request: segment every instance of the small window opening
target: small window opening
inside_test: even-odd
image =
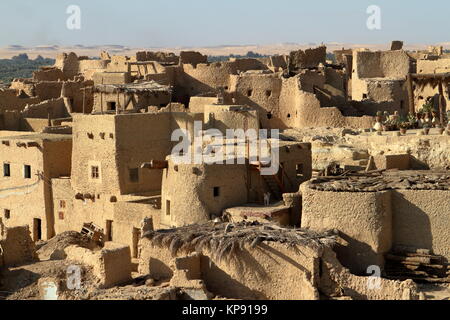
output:
[[[137,168],[131,168],[133,169],[129,169],[129,176],[130,182],[136,183],[139,182],[139,169]]]
[[[220,195],[220,187],[214,187],[213,189],[213,193],[214,197],[219,197]]]
[[[92,166],[91,169],[91,178],[94,179],[99,179],[99,167],[97,166]]]
[[[9,163],[4,163],[3,166],[3,173],[4,177],[9,177],[11,176],[10,165]]]
[[[116,111],[116,102],[107,102],[107,110],[112,111]]]
[[[31,166],[29,165],[24,165],[24,178],[27,179],[31,179]]]
[[[170,200],[166,200],[166,216],[170,216],[171,214],[171,205]]]

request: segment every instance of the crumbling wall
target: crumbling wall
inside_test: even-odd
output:
[[[411,281],[402,282],[376,278],[379,282],[379,286],[371,286],[373,278],[353,275],[348,269],[343,267],[330,246],[321,248],[305,245],[301,246],[297,245],[289,246],[281,243],[264,241],[255,247],[246,244],[242,249],[236,249],[231,257],[220,259],[210,251],[204,249],[197,253],[185,251],[173,255],[169,247],[156,246],[152,241],[145,237],[141,241],[141,253],[139,265],[139,272],[143,275],[149,275],[154,278],[166,279],[171,278],[171,284],[190,289],[202,290],[202,296],[207,296],[210,291],[215,295],[227,298],[256,300],[260,299],[283,300],[318,300],[322,298],[348,298],[358,300],[411,300],[418,299],[417,286]]]
[[[450,152],[448,145],[450,142],[450,136],[443,135],[421,136],[410,134],[405,136],[398,136],[386,135],[382,136],[374,135],[369,135],[347,136],[348,143],[356,145],[368,149],[371,155],[376,155],[383,154],[387,155],[396,154],[410,154],[410,165],[411,169],[444,169],[448,167],[448,159],[450,159]]]
[[[183,64],[190,64],[195,66],[198,64],[203,63],[207,63],[208,59],[206,55],[202,55],[201,53],[192,51],[181,51],[180,54],[180,63]]]
[[[132,271],[130,248],[127,246],[111,242],[106,242],[104,248],[99,251],[94,251],[76,246],[70,246],[64,249],[67,256],[67,260],[84,264],[93,268],[93,273],[100,281],[100,287],[104,288],[108,288],[119,285],[125,284],[131,280],[131,269]]]
[[[46,119],[50,116],[52,118],[65,118],[71,116],[67,111],[63,98],[58,98],[44,101],[39,104],[29,105],[22,111],[22,116],[28,118],[42,118]]]
[[[322,293],[330,297],[338,297],[342,296],[357,300],[418,300],[419,298],[417,285],[411,280],[401,282],[389,280],[377,277],[363,277],[352,274],[349,270],[342,266],[335,253],[330,249],[326,248],[323,253],[322,258],[322,271],[319,288]]]
[[[64,82],[61,91],[61,97],[65,98],[65,102],[70,113],[92,113],[94,101],[93,90],[89,87],[93,86],[93,81],[87,81],[68,81]]]
[[[147,220],[147,228],[151,228],[151,230],[156,230],[160,229],[160,217],[161,213],[159,209],[151,203],[153,200],[142,200],[141,202],[123,201],[117,202],[114,206],[114,222],[116,226],[114,232],[114,241],[120,243],[129,244],[131,248],[132,254],[135,257],[139,256],[137,251],[136,253],[137,244],[140,240],[139,235],[142,235],[142,224],[145,219]],[[158,199],[152,199],[156,201]],[[137,233],[138,230],[140,234]]]
[[[336,128],[340,127],[360,129],[371,128],[374,122],[373,117],[369,116],[355,117],[348,116],[348,117],[343,116],[340,110],[334,107],[321,108],[320,102],[314,94],[300,91],[297,98],[298,108],[298,117],[296,123],[296,127],[302,128],[317,127],[331,127]]]
[[[62,81],[66,80],[66,77],[62,71],[63,70],[53,67],[51,68],[47,68],[43,69],[33,72],[33,76],[32,77],[34,81]]]
[[[291,52],[289,56],[289,71],[299,71],[300,69],[311,68],[317,68],[320,63],[325,64],[326,60],[326,46],[319,46],[321,47],[310,49],[306,49],[305,51],[301,50]]]
[[[406,89],[404,85],[407,76],[411,69],[411,59],[406,52],[402,50],[392,51],[378,51],[374,52],[368,51],[356,51],[355,49],[353,56],[352,91],[351,95],[353,100],[371,99],[375,101],[388,101],[392,100],[397,101],[404,100],[404,110],[408,110],[408,102]],[[370,78],[372,81],[368,82]],[[396,80],[396,82],[391,81]]]
[[[20,96],[18,91],[13,89],[9,89],[1,90],[0,88],[0,111],[8,111],[17,110],[21,111],[27,104],[33,104],[41,102],[41,101],[38,97]]]
[[[72,79],[77,75],[79,74],[79,61],[78,57],[75,53],[71,52],[72,53],[64,53],[58,54],[56,58],[55,64],[54,66],[62,71],[65,76],[65,79]]]
[[[136,53],[136,60],[139,61],[155,61],[163,63],[174,63],[178,64],[180,58],[173,53],[169,52],[157,52],[145,51],[141,51]]]
[[[226,129],[243,129],[245,132],[249,129],[259,130],[259,118],[256,110],[243,106],[208,105],[204,109],[204,122],[207,129],[211,128],[219,130],[226,136]]]
[[[95,85],[102,84],[124,84],[131,83],[131,74],[128,72],[98,72],[93,75],[93,81]]]
[[[359,51],[355,50],[353,59],[354,65],[354,76],[359,79],[370,78],[390,78],[397,79],[406,77],[410,70],[410,58],[405,51],[378,51],[374,52],[368,51]]]
[[[422,74],[428,74],[443,73],[450,72],[450,59],[446,58],[442,58],[440,59],[429,60],[421,59],[417,60],[417,73]]]
[[[31,238],[29,228],[28,226],[21,226],[6,228],[0,219],[0,247],[1,257],[0,266],[16,266],[35,261],[37,258],[35,246]]]
[[[254,248],[247,246],[242,250],[237,250],[233,258],[220,260],[216,258],[211,252],[205,251],[200,258],[200,269],[195,272],[192,268],[185,266],[194,279],[201,278],[210,292],[227,298],[256,300],[261,299],[315,300],[319,300],[319,294],[316,288],[318,279],[319,270],[318,259],[319,253],[310,247],[302,247],[290,248],[285,245],[274,242],[265,242]],[[148,239],[142,238],[141,253],[139,268],[140,274],[149,274],[153,277],[172,277],[174,273],[176,256],[172,256],[168,248],[154,247]]]

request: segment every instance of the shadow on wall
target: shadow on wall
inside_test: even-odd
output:
[[[393,205],[397,208],[394,208],[393,223],[393,245],[404,246],[419,249],[426,249],[433,250],[433,238],[431,224],[429,217],[423,210],[412,203],[401,194],[397,192],[394,192],[393,199]]]
[[[233,298],[238,297],[245,300],[263,300],[268,298],[261,292],[251,289],[232,277],[218,266],[207,256],[202,256],[201,259],[202,276],[209,291],[217,295],[232,299]],[[263,268],[260,264],[253,260],[251,266],[256,268],[249,272],[253,272],[260,275],[257,278],[264,282],[263,278],[267,277]],[[246,251],[244,260],[252,259],[250,255]],[[233,262],[241,263],[241,259],[236,258]],[[265,275],[261,277],[261,271]]]
[[[289,128],[281,118],[275,115],[279,111],[275,109],[269,110],[265,108],[250,98],[238,92],[234,92],[234,97],[237,104],[242,105],[246,105],[252,107],[256,109],[259,116],[260,124],[261,128],[270,129],[278,129],[283,130]]]
[[[340,232],[340,237],[349,245],[335,244],[334,250],[339,261],[345,268],[351,270],[352,274],[359,276],[367,276],[367,268],[372,265],[384,266],[384,262],[381,256],[374,251],[371,246],[363,242],[357,240],[351,237],[344,233]],[[363,270],[362,266],[366,266]]]
[[[413,170],[430,170],[430,168],[428,164],[422,161],[411,155],[410,156],[410,169]]]
[[[269,259],[273,259],[270,255],[276,256],[280,258],[285,262],[291,265],[305,273],[309,276],[311,276],[310,271],[291,258],[275,249],[271,247],[264,244],[260,244],[260,245],[257,249],[261,251],[261,253],[265,254]],[[307,257],[307,255],[301,252],[296,246],[292,246],[291,249],[295,251],[298,254]]]
[[[155,273],[164,278],[168,278],[168,279],[173,277],[173,273],[172,269],[163,262],[161,260],[153,258],[150,258],[149,265],[149,269],[151,273]]]
[[[173,102],[183,103],[187,109],[189,107],[189,103],[190,97],[207,92],[216,92],[216,89],[194,78],[186,73],[183,73],[178,76],[182,79],[177,79],[172,98]]]

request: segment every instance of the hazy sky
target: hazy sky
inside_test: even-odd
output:
[[[449,31],[450,27],[450,1],[438,0],[318,0],[312,1],[292,0],[88,0],[0,0],[0,46],[13,45],[31,46],[48,44],[65,45],[104,45],[115,44],[138,47],[213,46],[217,45],[272,44],[288,42],[302,43],[339,42],[364,43],[384,43],[397,39],[412,43],[434,43],[450,41]],[[81,9],[81,30],[68,30],[66,26],[67,15],[66,10],[69,5],[78,5]],[[378,5],[381,9],[381,30],[370,31],[366,26],[368,15],[365,11],[369,5]]]

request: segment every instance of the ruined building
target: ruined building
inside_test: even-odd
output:
[[[373,52],[365,49],[335,51],[335,61],[327,60],[326,46],[258,59],[234,59],[210,63],[207,56],[197,52],[168,53],[140,51],[134,56],[112,56],[105,51],[94,59],[70,53],[59,54],[54,65],[37,70],[30,79],[15,79],[9,86],[0,88],[0,267],[8,269],[29,262],[31,270],[41,264],[61,268],[75,261],[91,272],[98,282],[89,282],[89,289],[103,299],[115,294],[107,289],[121,285],[121,295],[146,298],[329,299],[417,299],[427,297],[418,282],[448,282],[448,235],[450,164],[448,114],[450,66],[448,55],[436,47],[424,52],[406,52],[399,41],[392,43],[391,50]],[[27,298],[51,283],[61,299],[81,299],[61,284],[57,276],[43,272],[41,281],[28,284],[40,287],[27,293],[13,287],[11,278],[2,285]],[[366,287],[368,267],[380,268],[382,291],[371,290]],[[263,146],[278,157],[263,162]],[[133,283],[148,288],[138,294],[126,285]],[[253,132],[258,140],[254,146],[249,135]]]

